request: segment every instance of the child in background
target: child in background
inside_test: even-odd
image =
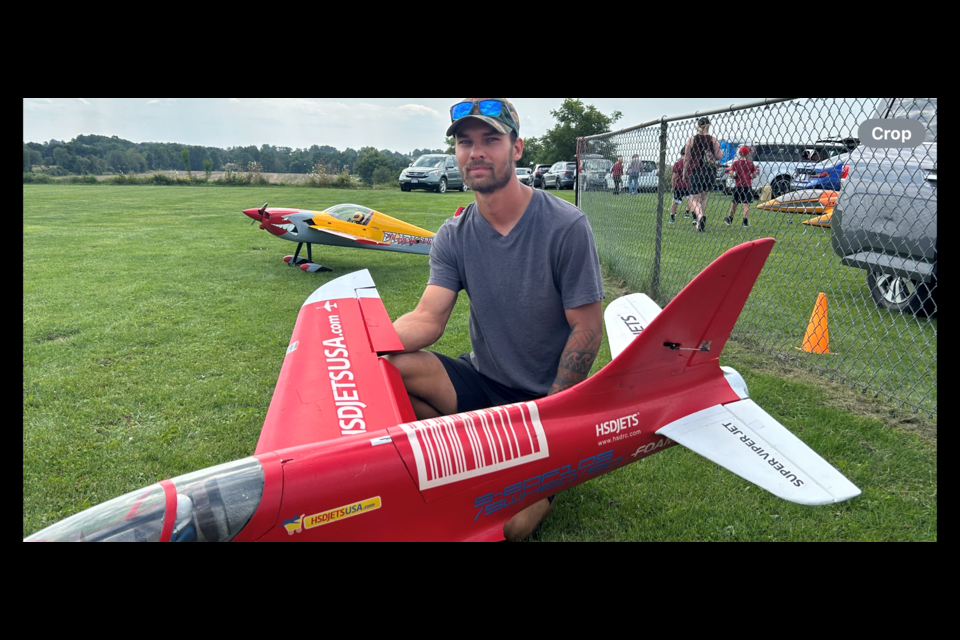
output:
[[[743,218],[742,227],[749,228],[749,221],[750,205],[753,201],[754,197],[752,182],[759,174],[759,168],[748,158],[753,151],[749,148],[744,146],[739,149],[737,158],[726,172],[733,175],[735,179],[735,187],[733,193],[733,199],[728,216],[724,219],[724,223],[728,226],[732,225],[734,212],[738,203],[743,205]]]

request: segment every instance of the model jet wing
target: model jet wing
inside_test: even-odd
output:
[[[712,407],[690,415],[658,430],[657,434],[664,435],[777,496],[789,501],[810,506],[838,503],[860,495],[861,491],[821,457],[751,400],[747,399],[738,402]]]
[[[398,370],[377,354],[402,352],[403,348],[368,271],[362,270],[334,280],[316,290],[301,307],[256,450],[257,454],[325,441],[367,435],[402,423],[415,421],[415,417]]]
[[[360,236],[321,227],[316,225],[310,224],[310,228],[328,234],[344,238],[361,244],[374,245],[389,246],[390,243],[381,242]]]

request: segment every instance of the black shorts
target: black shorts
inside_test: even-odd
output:
[[[696,172],[691,173],[687,181],[690,186],[688,195],[695,195],[712,191],[716,185],[716,174],[713,172]]]
[[[679,203],[684,197],[688,197],[691,191],[687,188],[677,188],[673,190],[673,201]]]
[[[445,369],[452,383],[457,394],[458,413],[524,402],[544,397],[540,395],[533,395],[528,392],[511,388],[501,384],[479,373],[470,362],[469,354],[464,354],[456,359],[435,352],[431,352],[439,358]]]
[[[733,191],[733,204],[751,204],[754,200],[754,194],[751,187],[735,187]]]

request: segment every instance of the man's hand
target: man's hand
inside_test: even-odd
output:
[[[449,317],[457,301],[457,293],[445,288],[433,285],[428,285],[415,310],[394,321],[394,327],[407,353],[418,351],[432,345],[442,336]]]
[[[570,388],[587,378],[595,360],[601,344],[603,332],[602,325],[602,306],[600,302],[592,303],[565,312],[571,331],[562,355],[555,380],[548,395],[553,395]]]

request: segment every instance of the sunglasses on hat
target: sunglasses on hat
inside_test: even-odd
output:
[[[455,121],[472,114],[475,107],[479,109],[479,115],[494,117],[499,117],[505,108],[500,100],[488,99],[477,102],[465,101],[452,106],[451,109],[451,119]]]

